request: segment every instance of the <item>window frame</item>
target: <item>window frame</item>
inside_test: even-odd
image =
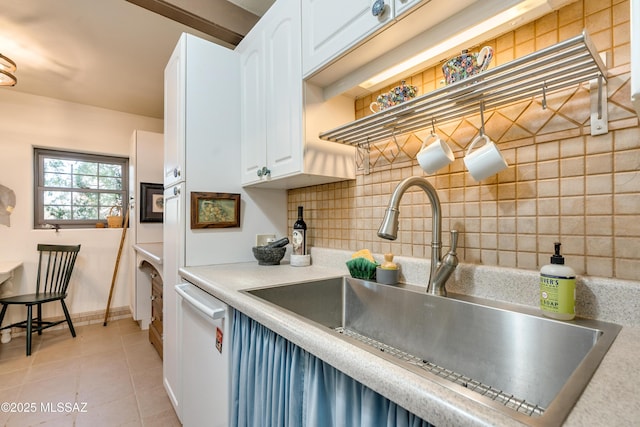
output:
[[[71,161],[84,161],[111,164],[117,164],[122,166],[122,190],[107,190],[93,189],[90,193],[101,193],[105,192],[114,193],[119,193],[122,201],[128,205],[129,195],[129,157],[66,150],[38,147],[34,147],[34,171],[34,228],[45,228],[48,224],[57,228],[73,229],[84,228],[95,228],[97,223],[101,223],[107,226],[107,219],[100,219],[78,220],[74,219],[68,220],[61,219],[47,220],[44,219],[44,192],[50,189],[66,191],[70,189],[64,187],[44,187],[44,158],[56,158]]]

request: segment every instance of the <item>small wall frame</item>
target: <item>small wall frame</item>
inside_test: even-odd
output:
[[[140,182],[140,222],[144,223],[163,222],[164,202],[164,193],[163,184]]]
[[[240,227],[240,194],[232,193],[198,192],[191,192],[191,229],[216,228],[225,228]]]

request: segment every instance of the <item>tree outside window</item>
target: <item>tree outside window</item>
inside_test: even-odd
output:
[[[128,158],[35,148],[35,180],[36,184],[35,199],[35,224],[37,228],[50,224],[65,228],[95,227],[98,222],[106,223],[106,218],[113,206],[123,206],[123,201],[128,200]]]

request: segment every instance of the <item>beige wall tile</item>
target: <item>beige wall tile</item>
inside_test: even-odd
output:
[[[614,236],[619,237],[628,237],[630,236],[635,237],[640,236],[640,215],[620,215],[614,217]]]
[[[630,43],[631,38],[630,31],[630,27],[628,22],[622,23],[624,24],[617,25],[613,27],[613,46],[617,47],[626,45],[626,44]]]
[[[615,211],[616,215],[629,214],[634,214],[640,212],[640,196],[637,194],[631,193],[633,194],[616,194],[613,198],[613,208]]]
[[[550,46],[558,42],[558,36],[556,31],[552,31],[536,36],[535,45],[536,50],[540,50]]]
[[[585,209],[585,200],[584,196],[580,195],[581,196],[564,197],[560,199],[560,215],[564,218],[568,216],[577,215],[584,215]]]
[[[537,258],[537,254],[532,252],[517,252],[517,267],[519,268],[533,270],[538,268]]]
[[[590,195],[586,196],[585,205],[585,215],[611,215],[613,212],[613,196],[609,194],[604,195]]]
[[[616,194],[621,193],[640,193],[640,174],[636,171],[633,172],[628,172],[618,173],[614,175],[614,190]]]
[[[606,216],[594,215],[586,217],[586,227],[585,232],[589,239],[594,236],[606,236],[610,237],[613,236],[613,220],[611,216]],[[610,252],[609,255],[610,255],[614,252]]]
[[[638,279],[638,263],[637,259],[626,259],[614,258],[614,267],[615,269],[614,276],[619,279],[636,280]]]
[[[584,13],[587,15],[593,14],[604,10],[608,10],[611,6],[611,0],[584,0]]]
[[[562,8],[558,11],[558,22],[560,26],[569,24],[573,22],[578,21],[582,22],[584,13],[584,3],[581,1],[577,1],[566,6]]]
[[[614,67],[622,66],[630,63],[630,44],[625,44],[623,45],[617,46],[613,48],[613,58],[612,62]]]
[[[583,20],[579,20],[565,25],[561,25],[558,31],[559,36],[558,39],[562,41],[576,36],[582,33],[584,29],[584,25]]]
[[[583,176],[585,171],[585,162],[583,157],[573,157],[573,158],[560,159],[560,164],[561,176],[565,177],[574,176]]]
[[[537,36],[548,33],[548,32],[555,31],[558,27],[558,12],[553,12],[535,21],[535,32]]]
[[[607,277],[612,277],[614,273],[613,272],[613,261],[611,257],[594,257],[588,256],[586,262],[586,274],[594,276]]]
[[[605,154],[588,156],[586,158],[586,173],[589,175],[600,174],[604,174],[613,172],[613,153],[603,153]]]
[[[612,10],[612,22],[614,26],[629,22],[630,18],[630,2],[627,0],[625,0],[613,5]]]

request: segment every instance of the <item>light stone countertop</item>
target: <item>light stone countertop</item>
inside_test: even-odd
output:
[[[162,241],[157,243],[141,243],[133,245],[134,250],[143,258],[149,262],[158,265],[162,265],[163,249],[163,245]]]
[[[349,274],[344,262],[350,258],[350,252],[317,248],[312,248],[312,267],[293,267],[287,264],[276,266],[259,266],[257,262],[181,268],[180,272],[183,277],[287,339],[353,378],[419,416],[438,426],[519,426],[523,424],[499,412],[426,378],[418,376],[399,366],[336,337],[330,330],[310,325],[298,317],[240,291],[259,287],[336,277]],[[640,424],[640,400],[637,395],[640,376],[638,365],[640,350],[640,314],[632,308],[640,303],[640,283],[609,280],[582,279],[577,288],[589,297],[578,299],[578,313],[582,316],[622,324],[623,328],[587,387],[563,425],[568,426],[601,425],[632,426]],[[524,305],[535,306],[538,291],[535,272],[477,266],[461,265],[447,286],[449,291]],[[395,258],[402,271],[401,279],[406,283],[419,284],[428,276],[429,261],[407,258]],[[592,302],[594,295],[599,296],[608,291],[624,301],[614,301],[610,304]]]

